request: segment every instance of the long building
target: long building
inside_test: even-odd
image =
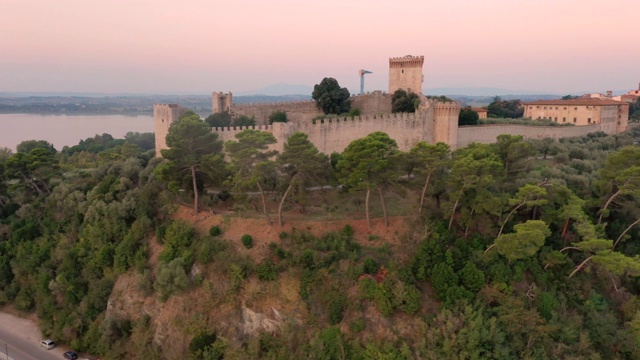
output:
[[[629,103],[605,99],[587,98],[577,98],[579,99],[561,100],[540,100],[531,102],[523,103],[525,110],[524,117],[534,120],[547,119],[561,124],[565,123],[572,124],[576,126],[594,125],[599,125],[600,130],[610,134],[622,132],[627,129],[628,121]]]

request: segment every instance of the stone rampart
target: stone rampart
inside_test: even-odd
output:
[[[428,112],[418,112],[414,114],[391,114],[360,116],[352,118],[346,117],[323,119],[301,123],[275,123],[271,125],[216,128],[211,129],[218,133],[219,139],[223,141],[234,140],[237,133],[247,129],[253,129],[272,133],[278,142],[271,148],[281,152],[289,136],[296,132],[302,132],[308,135],[310,141],[323,153],[342,152],[353,140],[364,137],[373,132],[379,131],[387,133],[390,137],[397,141],[400,149],[404,151],[408,150],[420,141],[433,142],[430,124],[427,120]]]
[[[352,102],[351,107],[359,109],[362,115],[369,115],[385,113],[391,113],[392,107],[392,103],[391,101],[392,95],[381,91],[374,91],[369,93],[358,95],[354,95],[350,98]]]
[[[289,122],[297,122],[308,121],[319,115],[324,113],[316,107],[315,101],[311,100],[308,101],[281,102],[265,103],[257,103],[233,104],[232,109],[232,113],[235,115],[243,115],[255,118],[256,124],[263,125],[268,124],[268,117],[275,111],[285,111]]]
[[[601,131],[600,126],[596,125],[580,126],[538,126],[507,124],[490,124],[486,125],[466,126],[458,127],[457,147],[467,147],[471,142],[482,143],[492,143],[496,141],[497,136],[502,134],[515,135],[521,135],[526,138],[531,139],[536,139],[549,138],[558,139],[564,137],[569,137],[584,136],[589,133]]]

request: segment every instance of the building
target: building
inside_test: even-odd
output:
[[[529,118],[533,120],[546,119],[562,124],[572,124],[576,126],[599,125],[601,131],[611,134],[622,132],[627,129],[629,105],[628,103],[613,100],[592,98],[577,98],[579,99],[561,100],[540,100],[526,103],[522,103],[525,109],[524,117]]]
[[[389,93],[392,94],[397,90],[401,89],[409,92],[413,92],[418,94],[422,94],[423,76],[422,70],[424,62],[424,56],[418,56],[406,55],[408,56],[393,58],[389,58]]]
[[[472,107],[471,109],[477,113],[478,113],[479,117],[479,119],[486,119],[488,116],[488,110],[484,108],[482,108]]]

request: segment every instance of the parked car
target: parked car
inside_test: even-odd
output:
[[[53,341],[49,339],[46,339],[41,341],[41,347],[45,348],[46,350],[53,349],[56,345]]]
[[[64,353],[64,357],[65,359],[74,360],[78,359],[78,355],[73,351],[68,351]]]

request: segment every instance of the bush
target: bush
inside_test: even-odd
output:
[[[347,303],[347,297],[342,293],[338,292],[334,292],[331,296],[328,306],[328,310],[329,322],[332,326],[341,322],[343,318]]]
[[[213,345],[217,339],[216,332],[202,331],[191,340],[189,344],[189,349],[191,353],[195,355],[203,351],[204,349]]]
[[[251,235],[246,234],[241,237],[241,241],[245,248],[250,249],[253,247],[253,240]]]
[[[282,240],[286,239],[288,237],[288,233],[285,231],[281,232],[280,231],[279,238]]]
[[[276,279],[278,274],[277,269],[274,263],[269,259],[264,262],[256,266],[255,270],[257,274],[259,279],[263,281],[272,281]]]
[[[219,226],[217,225],[210,227],[209,234],[212,236],[218,236],[222,234],[222,232]]]

